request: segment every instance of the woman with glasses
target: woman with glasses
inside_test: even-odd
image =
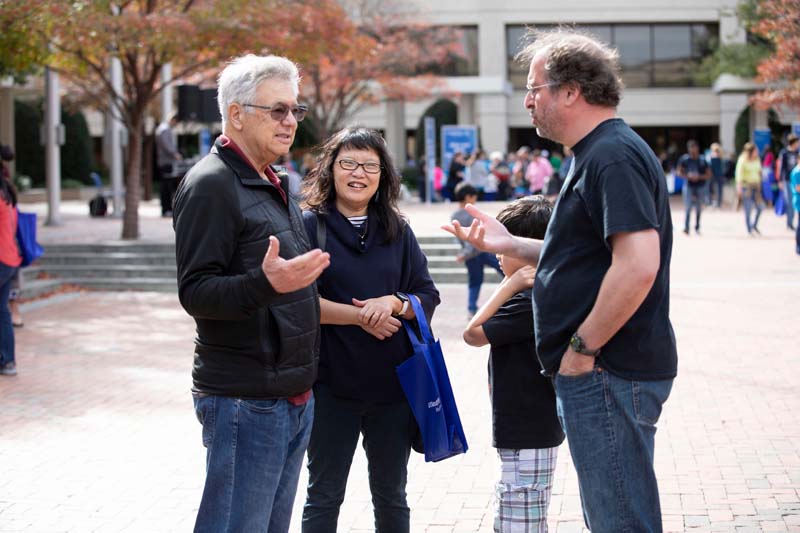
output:
[[[736,164],[735,175],[735,181],[738,198],[743,201],[746,226],[749,235],[760,234],[758,223],[762,210],[759,190],[761,183],[761,160],[759,156],[757,147],[752,142],[746,142]],[[756,210],[755,219],[751,220],[753,206]]]
[[[427,261],[411,229],[397,209],[401,181],[382,138],[376,131],[356,127],[342,130],[326,142],[304,186],[306,228],[312,242],[331,255],[331,265],[318,280],[322,329],[318,380],[314,386],[315,414],[308,454],[309,486],[302,522],[302,532],[335,532],[352,459],[361,434],[369,466],[369,479],[377,531],[409,532],[409,510],[406,499],[407,466],[415,423],[394,368],[414,354],[399,319],[415,319],[409,298],[419,299],[429,321],[440,298],[428,272]]]

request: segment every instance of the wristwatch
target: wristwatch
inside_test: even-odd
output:
[[[397,313],[393,314],[393,316],[398,317],[403,316],[406,312],[409,306],[409,297],[407,294],[400,292],[395,292],[394,295],[397,298],[402,302],[401,310]]]
[[[572,336],[569,342],[571,348],[577,353],[584,355],[595,357],[599,355],[601,350],[600,348],[594,350],[590,350],[581,336],[576,332]]]

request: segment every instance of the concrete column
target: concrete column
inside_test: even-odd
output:
[[[720,137],[719,141],[727,155],[735,154],[735,126],[739,116],[748,104],[748,98],[747,94],[741,93],[723,93],[719,95],[720,101],[720,123],[719,127]]]
[[[480,125],[480,131],[481,145],[488,154],[492,151],[499,151],[506,153],[508,149],[508,144],[509,136],[508,131],[507,114],[508,98],[502,94],[494,94],[490,95],[481,95],[477,97],[478,121]]]
[[[13,87],[4,84],[0,86],[0,144],[11,146],[16,152],[15,141],[14,103]],[[16,175],[15,161],[5,162],[12,178]]]
[[[457,119],[459,125],[476,125],[475,106],[475,94],[461,94],[458,99],[458,114]]]
[[[61,224],[60,209],[61,189],[60,146],[63,142],[63,126],[60,122],[61,112],[59,90],[59,75],[47,67],[45,71],[46,93],[44,131],[46,170],[46,181],[48,204],[48,212],[45,224],[49,226],[57,226]]]
[[[481,76],[506,76],[506,42],[505,25],[503,20],[500,15],[486,13],[482,15],[478,28],[479,72]]]
[[[173,112],[173,97],[172,72],[171,63],[168,63],[162,66],[161,76],[163,88],[161,94],[161,121],[167,123]]]
[[[118,218],[123,216],[124,208],[123,193],[124,189],[123,172],[123,153],[122,149],[124,133],[124,127],[119,109],[114,105],[114,101],[122,94],[122,67],[119,58],[111,58],[110,75],[112,86],[116,94],[112,95],[111,110],[108,123],[108,147],[109,167],[111,178],[113,217]]]
[[[402,169],[405,165],[406,161],[406,144],[405,121],[405,106],[402,101],[394,100],[387,100],[385,104],[386,108],[386,119],[385,138],[391,155],[398,169]]]

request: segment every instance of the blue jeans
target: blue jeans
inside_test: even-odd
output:
[[[14,329],[12,323],[11,315],[8,308],[9,297],[13,281],[18,268],[8,266],[0,262],[0,364],[15,362],[15,346]]]
[[[725,176],[720,176],[716,177],[712,177],[711,184],[714,200],[714,205],[719,208],[722,204],[724,190],[725,180]]]
[[[784,195],[786,218],[788,227],[793,229],[794,214],[795,212],[793,204],[793,195],[790,184],[784,181],[784,186],[782,190],[782,194]]]
[[[468,271],[468,311],[472,313],[476,312],[478,308],[477,302],[479,297],[480,290],[484,279],[484,266],[490,266],[502,274],[502,271],[495,255],[486,252],[482,252],[478,255],[464,262]]]
[[[750,233],[754,230],[757,230],[758,223],[762,210],[762,206],[759,197],[759,192],[758,188],[753,186],[749,187],[742,187],[742,195],[744,208],[745,220],[748,233]],[[751,222],[751,215],[754,206],[756,210],[755,220]]]
[[[311,431],[314,407],[313,396],[305,405],[295,406],[284,399],[250,400],[240,398],[194,394],[194,403],[197,416],[203,426],[202,439],[207,451],[205,484],[194,531],[211,533],[255,531],[284,533],[288,531],[301,465]]]
[[[344,499],[347,480],[359,436],[363,434],[363,445],[368,461],[369,484],[374,508],[375,528],[378,533],[409,533],[410,513],[406,498],[407,464],[410,456],[413,415],[406,401],[386,404],[378,404],[335,397],[327,384],[317,384],[314,389],[316,401],[314,424],[308,450],[309,487],[302,520],[302,533],[336,533],[339,509]]]
[[[800,255],[800,211],[796,211],[798,215],[797,220],[798,218],[796,225],[795,224],[796,240],[796,253]]]
[[[653,466],[655,426],[672,386],[673,379],[654,381],[631,381],[615,376],[598,365],[592,372],[573,377],[556,374],[555,381],[558,414],[567,437],[572,458],[578,477],[581,498],[586,526],[594,532],[637,533],[662,531],[658,488]]]
[[[691,213],[693,206],[696,210],[695,229],[699,233],[701,212],[705,194],[705,184],[697,187],[691,187],[688,182],[684,184],[683,191],[683,196],[685,211],[684,233],[689,233]]]

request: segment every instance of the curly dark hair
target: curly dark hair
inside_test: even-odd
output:
[[[619,56],[618,51],[600,42],[588,33],[570,27],[560,27],[552,30],[540,30],[530,29],[525,38],[531,42],[514,59],[530,64],[536,55],[543,50],[546,54],[545,68],[549,76],[549,81],[557,86],[576,85],[588,104],[616,108],[620,102],[623,86],[620,75]]]
[[[335,204],[336,196],[333,174],[333,167],[340,151],[345,149],[374,151],[380,159],[381,171],[378,189],[371,201],[371,209],[385,230],[388,242],[397,239],[402,233],[404,220],[397,206],[400,190],[401,179],[390,156],[385,141],[378,132],[367,128],[355,126],[342,129],[327,140],[321,147],[320,153],[316,159],[316,165],[305,178],[302,193],[303,199],[301,207],[319,213],[327,213],[331,205]]]
[[[553,203],[542,195],[536,195],[521,198],[504,207],[496,217],[512,235],[540,240],[544,238],[547,227],[553,211]]]

